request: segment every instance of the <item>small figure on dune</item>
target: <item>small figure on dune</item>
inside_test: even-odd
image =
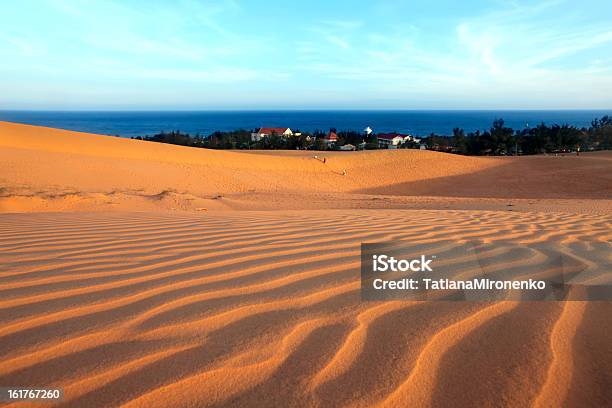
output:
[[[326,161],[326,158],[323,158],[323,162],[325,165]]]
[[[346,170],[343,170],[342,173],[343,176],[346,176],[347,173]]]

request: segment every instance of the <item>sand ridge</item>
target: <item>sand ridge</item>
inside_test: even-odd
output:
[[[570,201],[565,207],[607,207],[612,197],[612,156],[606,152],[587,154],[580,157],[469,157],[417,150],[347,152],[279,151],[227,151],[192,148],[31,126],[0,122],[0,212],[38,211],[161,210],[203,211],[220,209],[333,208],[407,208],[430,204],[438,208],[471,209],[474,198],[490,200],[491,209],[500,209],[510,198],[524,200],[591,200],[590,204],[573,205]],[[506,200],[502,206],[494,200]]]

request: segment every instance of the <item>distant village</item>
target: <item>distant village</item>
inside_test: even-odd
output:
[[[426,145],[420,145],[420,139],[416,138],[409,134],[404,134],[396,132],[376,134],[373,139],[373,131],[370,127],[366,127],[361,135],[361,141],[352,143],[341,133],[340,138],[336,129],[332,128],[326,133],[316,131],[314,135],[308,134],[304,134],[305,148],[314,147],[319,147],[323,150],[340,150],[344,151],[365,150],[368,143],[367,141],[371,139],[370,143],[375,143],[377,149],[397,149],[409,144],[412,147],[419,146],[419,148],[426,149]],[[294,132],[289,128],[262,127],[255,132],[251,132],[251,141],[257,143],[268,138],[279,136],[285,138],[301,138],[303,133],[298,131]]]
[[[397,132],[376,133],[372,128],[367,127],[360,131],[331,129],[324,131],[305,132],[287,127],[262,127],[253,130],[217,131],[205,136],[198,134],[194,136],[176,131],[159,133],[153,136],[136,137],[141,140],[195,147],[217,149],[298,150],[326,150],[349,151],[385,149],[411,149],[430,150],[467,155],[518,155],[580,153],[586,151],[612,149],[612,117],[606,116],[591,121],[591,126],[580,128],[570,125],[547,125],[543,123],[533,127],[527,126],[517,131],[506,126],[503,119],[495,119],[488,130],[466,133],[462,128],[454,128],[451,135],[439,135],[433,134],[423,137]]]

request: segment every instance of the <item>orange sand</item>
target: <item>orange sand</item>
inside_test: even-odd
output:
[[[219,151],[184,147],[0,122],[0,212],[86,210],[175,210],[359,208],[445,208],[469,209],[481,208],[505,210],[510,198],[516,201],[513,205],[547,208],[549,204],[561,205],[560,210],[595,208],[606,210],[612,196],[612,153],[602,152],[563,157],[525,157],[515,158],[469,157],[417,150],[346,152],[280,151],[272,152]],[[325,164],[313,158],[314,154],[327,159]],[[567,200],[591,200],[577,205]]]
[[[86,407],[109,406],[358,406],[607,406],[612,400],[612,344],[607,336],[612,328],[612,302],[362,302],[359,297],[359,243],[400,239],[430,243],[479,239],[487,242],[544,243],[589,266],[595,275],[608,274],[609,257],[588,263],[592,246],[611,246],[612,155],[604,152],[568,157],[472,158],[422,151],[350,152],[231,152],[187,148],[0,122],[0,295],[0,386],[65,387],[65,406]],[[550,261],[544,252],[515,261],[530,271]],[[326,165],[313,158],[315,154],[328,159]]]

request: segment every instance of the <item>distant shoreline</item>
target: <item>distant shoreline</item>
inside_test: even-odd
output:
[[[588,127],[593,119],[612,114],[612,109],[582,110],[273,110],[201,111],[55,111],[33,110],[0,110],[0,121],[51,127],[68,130],[125,137],[150,136],[163,132],[178,131],[191,134],[208,135],[216,131],[230,131],[238,129],[252,130],[264,126],[285,126],[309,132],[326,131],[330,128],[359,131],[369,125],[375,132],[395,132],[408,133],[418,137],[428,136],[432,133],[439,135],[451,135],[453,128],[460,127],[466,132],[483,131],[489,128],[494,119],[503,118],[508,126],[514,129],[537,125],[541,122],[573,125],[579,128]]]

